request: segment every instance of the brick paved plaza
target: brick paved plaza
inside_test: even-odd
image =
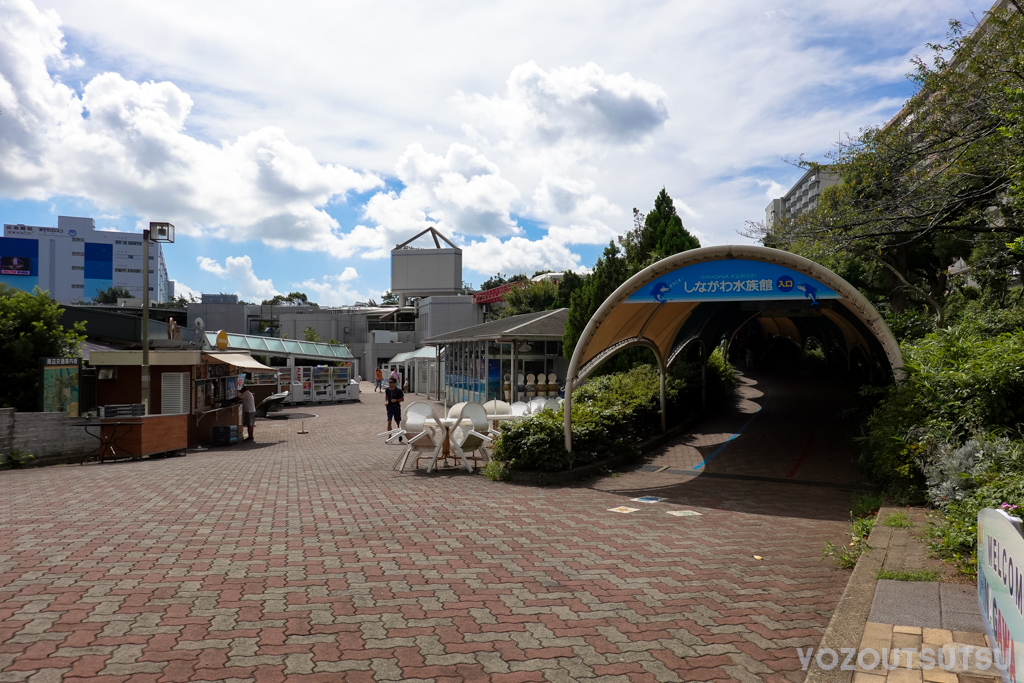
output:
[[[850,574],[819,560],[825,539],[840,542],[847,529],[849,490],[776,481],[849,482],[856,478],[829,391],[772,381],[746,385],[738,412],[697,423],[692,434],[655,453],[643,470],[568,487],[537,488],[489,481],[467,473],[392,473],[399,446],[386,446],[373,435],[383,429],[383,405],[365,382],[362,404],[290,408],[316,417],[289,420],[259,420],[254,443],[190,454],[184,458],[0,472],[0,681],[341,681],[580,681],[803,680],[795,648],[817,645]],[[644,493],[669,498],[655,505],[629,502]],[[607,511],[623,504],[640,510],[627,514]],[[672,511],[695,510],[700,516],[672,516]],[[720,449],[746,423],[743,433]]]

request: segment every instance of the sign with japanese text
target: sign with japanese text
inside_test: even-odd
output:
[[[724,259],[692,264],[670,272],[643,286],[626,300],[627,303],[664,303],[682,301],[802,300],[815,307],[820,300],[842,298],[835,291],[811,277],[780,265],[744,259]]]
[[[63,412],[72,417],[79,417],[79,380],[80,358],[40,358],[41,386],[41,411],[46,412]]]

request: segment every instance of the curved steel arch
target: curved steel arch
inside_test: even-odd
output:
[[[858,290],[832,271],[808,259],[791,253],[765,247],[750,245],[728,245],[695,249],[679,253],[655,263],[633,276],[614,291],[601,305],[588,323],[575,347],[566,378],[567,388],[575,387],[580,380],[578,374],[585,358],[589,361],[606,350],[635,335],[621,339],[614,339],[614,332],[604,348],[589,354],[589,346],[597,331],[614,310],[636,291],[668,272],[699,263],[731,259],[743,259],[779,265],[807,275],[826,285],[842,297],[836,302],[849,311],[876,339],[886,356],[893,374],[897,379],[902,377],[903,358],[898,343],[879,313]],[[571,428],[571,390],[567,390],[565,396],[565,415],[564,432],[566,449],[572,451]],[[685,321],[700,302],[678,308]],[[656,308],[642,324],[644,338],[651,341],[646,335],[647,327],[659,313]],[[673,340],[683,325],[681,321],[677,328],[665,335]],[[658,346],[659,365],[666,353]],[[662,386],[665,372],[662,368]],[[664,425],[664,409],[661,419]]]

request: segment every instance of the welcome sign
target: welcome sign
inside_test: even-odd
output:
[[[744,259],[724,259],[691,264],[670,272],[641,288],[627,299],[626,303],[664,303],[680,301],[798,300],[808,301],[813,308],[821,300],[842,298],[838,293],[812,277],[780,265]]]
[[[1019,660],[1024,647],[1024,538],[1021,534],[1021,520],[997,509],[982,509],[978,515],[978,597],[983,623],[1004,681],[1017,683],[1024,680],[1024,663]]]

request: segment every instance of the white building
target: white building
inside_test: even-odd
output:
[[[778,220],[787,215],[800,215],[815,208],[822,193],[826,188],[838,184],[839,180],[837,173],[823,169],[817,170],[811,169],[805,173],[783,197],[773,200],[766,208],[766,227],[770,228]]]
[[[30,292],[37,286],[48,291],[58,302],[66,304],[91,301],[98,292],[114,287],[126,289],[135,297],[142,298],[142,234],[95,229],[93,218],[59,216],[57,228],[4,223],[4,233],[0,240],[0,282]],[[153,302],[164,302],[174,298],[173,281],[169,281],[160,243],[151,242],[149,255],[150,297]]]

